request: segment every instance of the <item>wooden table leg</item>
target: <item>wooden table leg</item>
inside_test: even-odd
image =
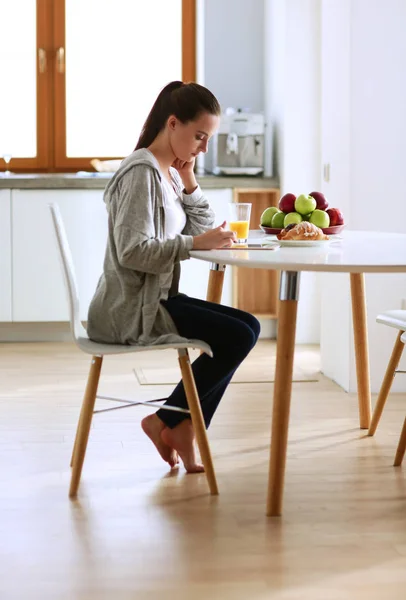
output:
[[[406,419],[405,419],[398,445],[395,457],[394,466],[401,466],[406,449]]]
[[[367,319],[364,273],[350,273],[353,326],[356,366],[359,409],[360,429],[369,429],[371,418],[371,401],[370,380],[368,342]]]
[[[296,272],[282,272],[281,276],[278,321],[277,350],[274,390],[272,425],[267,504],[267,516],[280,516],[282,512],[284,482],[287,448],[292,381],[296,325],[296,321],[300,274]]]
[[[212,263],[210,269],[209,279],[206,300],[211,302],[220,304],[221,302],[223,286],[225,270],[226,266],[216,263]]]

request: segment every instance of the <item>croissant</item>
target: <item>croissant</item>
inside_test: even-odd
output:
[[[293,224],[289,225],[278,234],[277,237],[280,240],[305,240],[309,241],[318,240],[327,240],[330,238],[323,233],[322,229],[307,221],[303,221],[297,224]]]

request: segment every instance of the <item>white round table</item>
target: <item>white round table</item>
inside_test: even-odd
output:
[[[211,268],[207,299],[214,302],[220,302],[225,266],[230,265],[248,268],[257,268],[281,271],[279,299],[276,371],[274,389],[267,511],[268,516],[279,516],[282,512],[284,479],[287,448],[297,308],[301,271],[334,272],[346,272],[350,274],[354,336],[360,421],[360,427],[368,429],[371,416],[371,403],[364,273],[406,273],[406,234],[353,231],[344,231],[339,237],[331,236],[331,243],[315,247],[280,247],[274,251],[263,249],[191,251],[190,257],[211,263]],[[266,236],[260,231],[251,231],[249,243],[258,243],[265,240],[278,240],[273,236]]]

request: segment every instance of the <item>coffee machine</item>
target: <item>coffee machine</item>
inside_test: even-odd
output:
[[[227,111],[221,118],[219,129],[214,139],[213,159],[214,165],[213,172],[217,175],[258,175],[263,173],[265,156],[264,144],[265,124],[263,114],[238,111],[234,112]]]

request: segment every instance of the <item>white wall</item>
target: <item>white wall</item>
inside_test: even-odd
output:
[[[284,96],[285,30],[285,0],[265,0],[264,11],[264,97],[265,105],[264,110],[267,123],[272,123],[273,165],[273,174],[280,177],[283,166],[282,158],[284,150],[283,122]]]
[[[291,0],[287,2],[286,19],[286,42],[285,49],[286,63],[284,107],[285,114],[284,125],[283,169],[281,173],[281,193],[291,191],[297,195],[320,189],[320,73],[318,68],[320,52],[320,24],[318,6],[320,0]],[[318,343],[320,338],[320,275],[313,273],[303,273],[301,277],[301,288],[298,309],[298,318],[296,339],[298,343]]]
[[[229,106],[238,107],[247,107],[254,111],[263,111],[264,107],[263,81],[264,77],[264,33],[263,28],[264,0],[205,0],[204,4],[205,20],[205,84],[214,91],[223,109]]]
[[[275,148],[276,170],[280,177],[281,193],[291,192],[297,195],[321,189],[320,169],[320,71],[319,67],[320,55],[320,21],[319,0],[266,0],[265,5],[265,48],[266,62],[265,93],[267,112],[272,116],[275,132]],[[296,339],[297,343],[320,343],[320,276],[313,273],[302,273]]]
[[[253,112],[264,112],[264,30],[263,26],[264,12],[264,0],[204,0],[204,6],[201,14],[204,19],[204,73],[202,82],[215,93],[223,109],[228,107],[243,108],[249,108]],[[204,162],[207,170],[211,171],[213,167],[211,147],[210,147]]]
[[[320,171],[321,140],[320,127],[320,23],[319,0],[265,0],[265,80],[264,84],[267,109],[274,120],[276,170],[280,177],[282,193],[291,192],[298,194],[319,189],[321,184]]]
[[[323,0],[324,9],[332,11],[326,38],[328,45],[335,45],[335,57],[341,57],[340,69],[329,64],[330,71],[339,72],[341,79],[335,81],[336,99],[336,114],[339,107],[341,121],[334,123],[334,118],[324,114],[324,133],[335,127],[337,133],[331,132],[331,140],[335,142],[323,158],[332,163],[332,192],[337,199],[341,196],[347,221],[352,229],[393,231],[406,233],[406,172],[404,168],[406,153],[406,82],[405,75],[406,53],[406,2],[402,0],[388,0],[384,3],[379,0]],[[321,345],[323,371],[349,391],[356,391],[356,379],[350,310],[348,278],[332,276],[323,280],[323,311]],[[375,323],[376,315],[387,309],[401,308],[402,299],[406,297],[406,275],[367,275],[366,281],[371,379],[371,387],[376,393],[379,389],[397,332]],[[394,380],[393,391],[406,391],[406,379],[400,375]],[[341,135],[348,129],[349,134],[348,148]],[[323,73],[324,89],[328,74]],[[406,356],[402,361],[402,368],[406,366]],[[329,49],[324,48],[324,54],[330,54]],[[348,112],[346,109],[348,88]],[[340,154],[337,147],[345,150]]]
[[[406,35],[406,2],[401,0],[299,0],[267,0],[265,13],[267,54],[265,88],[266,105],[275,118],[276,157],[282,193],[291,191],[295,193],[321,187],[327,194],[330,203],[343,209],[347,223],[352,229],[379,230],[406,232],[406,170],[403,163],[406,157]],[[322,370],[346,389],[356,391],[356,381],[348,276],[319,276],[303,274],[299,307],[297,341],[317,340],[317,325],[321,311]],[[406,275],[370,275],[366,280],[372,391],[378,391],[396,333],[375,323],[376,315],[387,308],[400,308],[402,299],[406,297]],[[324,162],[331,162],[331,182],[321,182],[321,167]],[[397,377],[393,390],[406,390],[406,378]],[[322,300],[317,290],[321,288]]]
[[[351,228],[351,183],[350,179],[351,165],[351,97],[350,74],[351,52],[351,0],[320,0],[321,30],[320,65],[321,109],[320,115],[321,127],[321,164],[330,164],[330,177],[328,181],[322,180],[322,189],[329,201],[331,206],[340,208],[344,215],[347,226]],[[321,370],[328,377],[348,390],[354,360],[351,340],[352,332],[349,278],[347,274],[323,274],[321,278],[321,335],[320,339],[321,357]]]
[[[379,230],[406,233],[406,28],[406,0],[358,0],[351,4],[351,162],[351,224],[353,229]],[[371,275],[366,278],[368,304],[370,344],[371,380],[373,389],[379,389],[394,340],[395,333],[375,323],[375,316],[381,311],[392,308],[401,308],[401,300],[406,297],[406,275]],[[403,375],[395,379],[393,390],[406,391],[406,380]],[[353,370],[349,387],[355,390],[355,373]],[[403,369],[406,364],[403,358]]]
[[[353,227],[371,230],[378,228],[383,231],[406,232],[406,4],[405,0],[358,0],[352,3],[351,28],[351,67],[352,159],[355,166],[351,172],[351,218]]]

